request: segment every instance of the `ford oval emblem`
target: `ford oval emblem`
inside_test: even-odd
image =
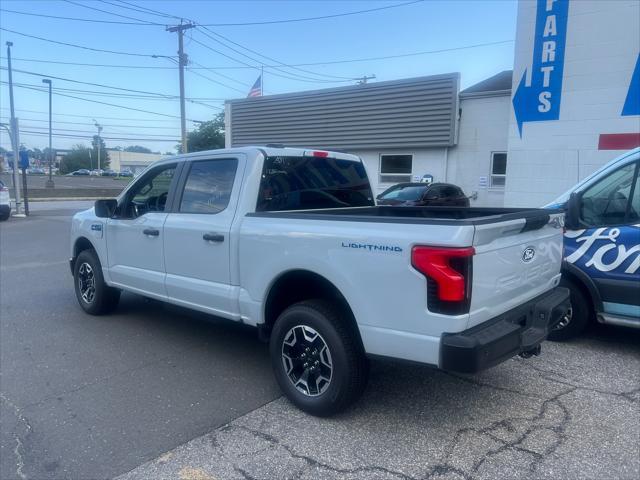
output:
[[[523,252],[522,257],[523,262],[527,263],[531,261],[532,261],[535,256],[535,251],[534,247],[531,246],[526,248]]]

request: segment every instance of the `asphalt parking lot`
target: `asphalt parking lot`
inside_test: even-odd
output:
[[[0,223],[0,479],[92,478],[209,480],[232,478],[244,479],[307,478],[373,479],[594,478],[640,478],[640,335],[635,331],[601,327],[568,344],[545,343],[541,357],[526,360],[515,358],[478,376],[458,376],[415,365],[374,361],[369,386],[362,400],[351,410],[331,419],[318,419],[299,412],[281,397],[270,371],[266,349],[252,330],[125,294],[117,313],[100,319],[86,316],[76,304],[67,262],[69,220],[72,212],[84,203],[39,205],[30,219]]]

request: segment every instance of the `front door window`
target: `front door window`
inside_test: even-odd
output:
[[[161,166],[146,174],[138,180],[128,192],[121,207],[121,217],[128,218],[136,218],[150,212],[164,212],[166,205],[170,188],[175,172],[176,164],[170,164]]]

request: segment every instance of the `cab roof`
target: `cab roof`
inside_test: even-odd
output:
[[[180,154],[173,156],[164,157],[160,162],[169,161],[185,161],[205,157],[212,155],[237,154],[245,154],[249,158],[259,153],[263,153],[267,156],[311,156],[335,158],[360,162],[360,158],[354,155],[345,153],[312,148],[297,148],[268,145],[266,146],[251,146],[228,148],[194,152],[185,154]]]

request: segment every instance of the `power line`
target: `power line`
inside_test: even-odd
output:
[[[63,77],[55,76],[40,72],[35,72],[18,69],[13,69],[13,72],[15,72],[33,76],[43,77],[79,84],[111,89],[121,91],[130,92],[138,94],[144,94],[160,98],[169,99],[180,98],[175,95],[168,94],[127,88],[91,82],[86,82]],[[0,67],[0,70],[7,70],[7,67]]]
[[[117,141],[138,141],[161,142],[166,142],[179,143],[179,139],[143,138],[135,138],[113,137],[109,137],[101,136],[102,140]],[[90,136],[69,134],[52,134],[52,136],[59,138],[82,139],[92,139],[94,135]],[[20,133],[25,134],[39,136],[48,136],[48,133],[23,130],[22,129]]]
[[[99,0],[103,3],[106,3],[122,8],[140,12],[143,13],[147,13],[158,16],[167,18],[171,18],[181,20],[181,17],[161,12],[156,10],[150,9],[141,5],[137,5],[123,0],[118,0],[118,5],[108,1],[104,0]],[[127,7],[123,6],[119,4],[129,5]]]
[[[166,18],[170,18],[174,19],[181,20],[181,17],[176,16],[152,10],[146,7],[123,1],[117,0],[120,2],[117,4],[109,1],[103,0],[99,0],[103,3],[107,4],[121,8],[130,10],[142,13],[150,14],[161,17]],[[119,4],[129,5],[125,6]]]
[[[35,39],[46,42],[61,45],[97,52],[114,54],[119,55],[142,57],[157,58],[161,57],[172,58],[171,56],[148,54],[135,53],[101,49],[80,45],[49,39],[12,30],[0,27],[0,30],[25,37]]]
[[[415,0],[411,1],[369,9],[333,14],[320,16],[297,18],[274,20],[247,22],[225,23],[214,23],[200,24],[201,26],[214,27],[241,26],[262,25],[288,23],[301,22],[319,20],[356,15],[397,8],[423,2],[425,0]],[[162,15],[162,12],[161,12],[143,7],[151,13]],[[124,4],[128,2],[120,2]],[[180,17],[172,17],[176,19]]]
[[[62,0],[67,3],[88,9],[104,13],[118,17],[136,21],[141,22],[147,25],[164,26],[166,25],[150,22],[133,17],[128,16],[119,14],[87,5],[69,0]]]
[[[191,63],[204,69],[209,70],[214,74],[222,77],[235,82],[246,87],[251,87],[252,85],[235,79],[226,75],[220,73],[213,70],[207,69],[197,62],[194,61],[190,61]],[[240,91],[242,90],[237,90]]]
[[[353,78],[343,77],[313,72],[295,67],[291,67],[284,63],[255,51],[236,42],[222,35],[217,33],[205,26],[199,24],[191,19],[192,23],[202,27],[201,33],[217,43],[232,51],[242,56],[258,63],[262,63],[260,60],[250,56],[220,41],[218,38],[252,53],[277,63],[281,66],[289,68],[320,77],[332,78],[336,81],[353,81]],[[285,71],[278,67],[272,67],[276,70],[289,75],[294,75],[298,77],[313,81],[317,81],[317,79],[311,77],[298,75]],[[154,15],[159,15],[165,17],[172,17],[172,16],[159,11],[144,8]],[[113,3],[100,0],[104,3],[108,3],[114,5]],[[216,50],[212,50],[218,53],[223,54]],[[214,35],[219,38],[211,36]]]
[[[105,96],[113,98],[137,99],[150,100],[159,100],[170,101],[179,100],[179,98],[168,98],[153,96],[144,96],[120,94],[114,93],[98,92],[74,89],[69,89],[54,87],[52,91],[67,91],[72,93],[85,94],[96,96]],[[48,92],[48,87],[42,86],[40,85],[16,83],[14,81],[13,85],[19,88],[25,88],[44,92]],[[199,101],[191,99],[187,99],[188,102],[206,107],[215,110],[223,110],[223,107],[212,105]],[[8,82],[0,81],[1,84],[8,84]]]
[[[11,13],[20,15],[54,19],[61,20],[78,21],[91,23],[114,24],[124,25],[145,26],[158,26],[154,23],[140,22],[132,22],[118,21],[102,20],[74,17],[59,16],[53,15],[19,11],[4,8],[0,9],[0,13],[1,12]]]
[[[141,118],[119,117],[109,117],[100,115],[100,119],[119,120],[131,121],[152,122],[171,122],[174,120],[156,119]],[[94,119],[96,116],[95,114],[91,115],[85,115],[62,113],[53,113],[54,116],[73,117]],[[39,111],[23,109],[16,109],[16,111],[29,113],[33,113],[44,114],[48,115],[48,112]],[[5,110],[9,110],[9,107],[0,107],[0,109]]]
[[[88,99],[71,95],[59,93],[60,92],[53,92],[54,95],[60,96],[68,98],[95,103],[122,109],[155,115],[168,117],[173,118],[180,118],[179,116],[140,109],[125,106],[96,100]],[[31,87],[20,87],[20,88],[38,91],[42,92],[44,91]],[[193,122],[195,120],[186,119]]]
[[[295,66],[286,64],[266,55],[260,53],[236,42],[206,27],[202,27],[203,29],[220,38],[232,44],[266,59],[275,62],[281,66],[300,71],[304,73],[331,78],[343,80],[352,81],[352,78],[344,77],[321,73],[318,73],[299,68]],[[206,33],[200,30],[200,32],[217,42],[221,43],[220,41],[215,39]],[[251,58],[239,52],[237,52],[249,58]],[[232,48],[227,46],[227,48]]]
[[[119,124],[100,124],[106,128],[112,127],[115,128],[131,128],[150,129],[154,129],[175,130],[177,127],[170,127],[137,125]],[[88,121],[84,122],[74,122],[55,120],[54,123],[56,124],[73,125],[92,126],[93,122]],[[48,123],[48,119],[43,119],[27,118],[21,117],[19,121],[33,122],[44,123]],[[8,122],[9,118],[4,118],[4,119],[0,117],[0,120],[5,120],[3,121]],[[47,112],[41,112],[44,114]]]
[[[212,51],[225,57],[249,67],[250,67],[259,71],[261,67],[249,64],[246,62],[233,57],[222,52],[200,41],[195,38],[191,37],[192,41]],[[284,75],[279,73],[271,72],[271,75],[289,79],[291,80],[312,83],[334,83],[334,81],[324,80],[309,80],[302,78],[293,77],[288,75]]]
[[[287,65],[288,67],[309,66],[316,66],[338,64],[352,63],[391,59],[441,53],[471,49],[505,44],[514,42],[514,40],[503,40],[434,50],[423,51],[384,56],[337,60],[332,60],[291,64]],[[11,60],[69,65],[88,66],[115,68],[150,69],[173,69],[177,67],[153,66],[137,66],[110,64],[99,64],[52,61],[37,59],[13,58]],[[245,64],[242,66],[203,66],[202,69],[213,70],[256,69],[261,68],[253,65]],[[276,68],[279,66],[266,64],[260,66],[265,69]],[[196,67],[190,67],[193,69],[199,69]],[[5,57],[0,57],[1,60]]]
[[[272,69],[287,75],[292,75],[300,79],[314,82],[329,83],[329,82],[338,83],[353,81],[353,78],[339,77],[334,78],[341,78],[341,80],[324,80],[289,72],[277,66],[272,66]],[[261,61],[221,42],[203,30],[197,30],[201,33],[216,42],[222,45],[232,51],[260,64],[262,63]],[[220,35],[220,37],[249,51],[251,51],[272,61],[277,61],[280,65],[291,68],[287,65],[283,63],[265,56],[246,48],[241,45],[231,41]],[[312,72],[294,67],[294,69],[313,74],[319,76],[319,75]],[[212,32],[215,35],[219,35],[208,29],[207,30]],[[278,75],[272,72],[271,72],[272,75]],[[284,77],[288,79],[293,77]],[[332,76],[327,76],[328,77],[334,77]]]
[[[225,84],[219,81],[213,79],[197,71],[191,69],[191,67],[186,67],[187,71],[191,73],[207,80],[214,83],[225,86],[227,88],[229,88],[236,91],[244,94],[245,92],[241,90],[231,86]]]
[[[125,135],[144,136],[148,137],[151,139],[157,137],[165,138],[169,135],[165,134],[151,134],[143,132],[134,132],[130,133],[124,132],[117,132]],[[80,130],[76,129],[52,128],[53,132],[64,132],[83,133],[92,135],[96,135],[94,131]],[[20,129],[39,129],[35,131],[42,131],[41,133],[48,133],[48,127],[42,127],[31,125],[23,125]]]

